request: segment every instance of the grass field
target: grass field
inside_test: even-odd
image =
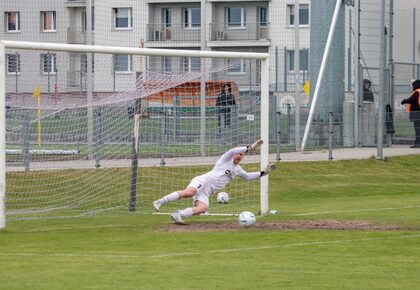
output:
[[[282,163],[270,177],[270,208],[278,210],[280,214],[257,218],[258,227],[240,230],[234,217],[200,216],[189,219],[190,226],[172,226],[165,215],[127,215],[8,222],[6,229],[0,232],[0,289],[264,289],[420,289],[420,175],[419,171],[420,155],[390,158],[382,162],[374,159],[364,160],[321,162]],[[300,222],[319,225],[337,222],[341,224],[364,224],[369,226],[351,229],[332,227],[265,229],[259,225],[278,224],[295,224]],[[197,225],[210,225],[206,230],[188,230]]]

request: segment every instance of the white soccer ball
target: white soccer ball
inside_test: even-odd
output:
[[[248,227],[253,226],[256,222],[256,218],[254,214],[251,212],[249,211],[245,211],[239,214],[239,222],[240,226],[244,227]]]
[[[223,204],[227,204],[229,201],[229,197],[228,193],[224,192],[219,192],[217,196],[217,199],[218,203]]]

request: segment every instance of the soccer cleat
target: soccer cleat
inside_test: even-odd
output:
[[[171,219],[175,224],[180,225],[185,225],[184,220],[183,222],[182,217],[180,211],[176,211],[176,212],[171,214]]]
[[[153,206],[158,213],[160,210],[161,203],[157,200],[153,202]]]

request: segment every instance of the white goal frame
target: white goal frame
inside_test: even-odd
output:
[[[0,43],[0,229],[4,229],[6,225],[6,204],[5,206],[6,195],[6,112],[5,108],[6,104],[6,62],[5,58],[6,49],[36,50],[87,53],[118,54],[127,54],[143,56],[165,56],[182,57],[213,58],[246,59],[261,60],[261,138],[264,142],[261,148],[260,161],[261,170],[263,170],[269,161],[269,116],[268,112],[269,108],[269,53],[255,53],[212,51],[173,50],[165,49],[136,48],[124,47],[100,46],[67,44],[57,43],[46,43],[2,40]],[[262,216],[268,214],[268,176],[263,176],[260,181],[260,207]]]

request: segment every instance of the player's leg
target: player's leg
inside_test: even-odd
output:
[[[153,202],[153,206],[157,212],[158,211],[159,211],[161,206],[166,203],[176,201],[181,198],[186,198],[194,196],[197,192],[197,190],[201,188],[204,184],[200,177],[195,177],[185,189],[173,192]]]
[[[177,201],[178,199],[183,198],[192,197],[197,191],[195,187],[187,187],[186,189],[173,192],[153,202],[153,205],[156,211],[159,211],[161,206],[169,202]]]
[[[207,212],[208,208],[208,204],[205,203],[199,200],[196,200],[194,203],[195,206],[194,206],[192,215],[199,215]]]
[[[171,219],[177,224],[185,224],[183,220],[183,218],[188,218],[194,215],[204,214],[207,210],[209,205],[209,197],[212,191],[208,186],[203,186],[198,189],[197,188],[197,192],[193,197],[193,207],[186,208],[182,210],[176,211],[175,213],[171,214]]]

